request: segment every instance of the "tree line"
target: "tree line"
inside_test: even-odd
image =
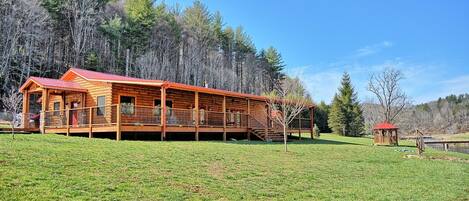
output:
[[[460,133],[469,131],[469,94],[452,95],[425,103],[414,105],[400,87],[399,83],[403,78],[402,72],[389,68],[378,74],[371,75],[367,89],[374,94],[376,98],[360,102],[354,89],[351,82],[351,78],[348,73],[344,73],[341,84],[330,105],[322,101],[316,105],[314,112],[315,123],[322,132],[331,132],[343,135],[352,136],[359,136],[365,134],[372,134],[372,129],[377,123],[384,122],[389,122],[398,126],[401,134],[411,134],[416,128],[426,134],[449,134]]]
[[[71,67],[76,67],[148,79],[159,79],[194,85],[203,86],[240,92],[257,94],[271,90],[275,83],[282,79],[284,64],[280,53],[273,46],[266,49],[256,49],[251,38],[244,30],[242,26],[234,27],[225,24],[220,12],[211,13],[203,3],[197,1],[183,10],[179,5],[169,6],[164,3],[149,0],[0,0],[0,92],[3,93],[13,87],[17,88],[30,76],[37,76],[57,78]]]

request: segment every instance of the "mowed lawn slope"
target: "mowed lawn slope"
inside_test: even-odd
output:
[[[16,140],[12,140],[11,135],[0,135],[0,200],[202,200],[322,200],[326,199],[357,200],[469,200],[469,156],[464,154],[429,151],[427,155],[435,159],[404,158],[408,154],[413,154],[415,149],[409,146],[393,147],[383,147],[371,146],[371,139],[341,137],[333,135],[323,135],[320,140],[289,143],[289,153],[284,153],[282,144],[244,141],[232,142],[164,142],[120,141],[51,135],[17,135]]]

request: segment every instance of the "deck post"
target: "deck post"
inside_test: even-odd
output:
[[[267,104],[266,107],[267,113],[266,117],[267,116],[266,122],[265,133],[264,139],[267,140],[268,138],[268,130],[271,124],[270,119],[271,113],[270,108]]]
[[[302,125],[300,125],[299,126],[299,140],[303,140],[302,139],[301,126]],[[301,118],[299,118],[299,124],[300,124],[301,124]]]
[[[66,97],[65,92],[63,92],[61,94],[61,98],[62,104],[64,111],[66,108]]]
[[[93,112],[93,108],[91,106],[89,109],[89,123],[88,121],[89,125],[88,123],[89,129],[89,138],[92,138],[93,137],[92,128],[93,114],[92,110]]]
[[[400,145],[399,144],[398,130],[396,128],[395,132],[396,138],[396,146]]]
[[[86,106],[86,93],[81,93],[81,108],[87,107]]]
[[[310,129],[311,139],[313,139],[314,135],[314,121],[313,123],[314,119],[314,107],[311,107],[310,110]]]
[[[161,141],[165,140],[166,136],[166,101],[166,90],[165,86],[162,86],[160,90],[161,90],[161,119],[160,117],[161,125]]]
[[[226,141],[226,96],[223,96],[222,111],[223,109],[223,141]]]
[[[298,129],[299,127],[299,134],[301,140],[301,129],[302,131],[301,125],[302,121],[301,123],[301,114],[299,114],[299,119],[298,117],[299,124]]]
[[[23,128],[27,129],[28,127],[29,129],[29,94],[28,90],[25,90],[23,93],[23,124]]]
[[[247,121],[247,126],[249,130],[251,128],[250,121],[250,117],[251,113],[250,108],[250,100],[251,99],[247,98],[247,114],[248,112]],[[247,136],[248,142],[250,139],[250,133],[248,129]]]
[[[70,136],[70,110],[68,107],[66,110],[66,135],[69,136]]]
[[[117,115],[116,122],[117,120],[116,125],[116,141],[120,141],[121,139],[121,105],[119,104],[117,104]]]
[[[48,90],[49,89],[45,88],[42,90],[41,103],[42,107],[41,107],[40,124],[40,130],[42,134],[45,134],[45,122],[46,118],[45,117],[47,109],[48,101]]]
[[[195,110],[196,114],[195,119],[195,137],[196,141],[199,141],[199,124],[200,120],[199,105],[199,92],[196,91],[195,94]]]

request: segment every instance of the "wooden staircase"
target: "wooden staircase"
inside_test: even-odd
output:
[[[284,140],[284,137],[282,132],[278,132],[274,130],[271,128],[266,129],[264,128],[252,128],[251,130],[250,128],[250,133],[254,135],[260,139],[264,141],[271,141],[280,142]]]
[[[272,128],[269,128],[263,123],[252,116],[249,116],[250,125],[249,132],[251,134],[264,141],[275,141],[279,142],[284,140],[283,132],[279,132]]]

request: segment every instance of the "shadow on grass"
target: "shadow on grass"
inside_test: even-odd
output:
[[[340,141],[331,140],[323,139],[313,139],[315,140],[308,139],[305,139],[301,140],[290,140],[289,139],[288,144],[308,145],[306,144],[317,144],[336,145],[359,145],[363,146],[364,144],[355,143]],[[251,141],[243,140],[241,141],[235,141],[219,142],[222,143],[227,143],[243,145],[276,145],[283,144],[283,140],[282,142],[275,142],[255,141]]]

